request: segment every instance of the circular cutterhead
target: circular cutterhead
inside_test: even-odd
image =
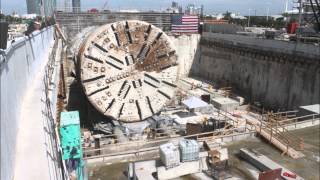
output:
[[[86,40],[79,52],[81,63],[80,71],[81,75],[81,81],[86,95],[95,108],[106,116],[110,116],[121,121],[130,122],[139,121],[151,116],[156,113],[174,96],[176,87],[178,67],[177,64],[177,57],[172,43],[168,36],[158,28],[145,22],[139,21],[123,21],[105,25],[95,30]]]

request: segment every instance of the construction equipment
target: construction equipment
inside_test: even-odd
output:
[[[109,1],[110,0],[106,0],[101,9],[101,11],[104,11],[108,5]]]
[[[134,20],[123,21],[105,25],[93,31],[87,38],[79,50],[80,66],[80,78],[86,95],[88,99],[97,110],[106,116],[125,122],[134,122],[143,120],[157,113],[166,103],[170,102],[176,91],[177,74],[178,72],[176,51],[174,49],[173,44],[168,36],[158,28],[145,22]]]

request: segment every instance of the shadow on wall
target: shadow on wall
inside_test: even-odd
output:
[[[89,124],[87,113],[88,115],[88,104],[85,95],[82,90],[81,83],[80,85],[76,79],[74,80],[73,80],[69,87],[69,91],[67,109],[69,111],[79,111],[80,114],[81,124],[83,124],[86,126],[90,126],[91,124],[90,122]]]
[[[67,111],[79,111],[81,122],[81,127],[84,128],[91,130],[94,130],[95,124],[103,122],[110,123],[111,123],[110,119],[102,114],[96,110],[94,106],[89,102],[84,92],[81,84],[76,80],[75,80],[70,84],[69,89],[70,87],[68,98],[69,96],[67,107]]]
[[[206,64],[207,68],[204,72],[203,65],[203,57],[205,56],[203,53],[201,44],[201,40],[200,40],[195,51],[195,54],[192,60],[192,64],[190,68],[190,70],[187,76],[197,80],[202,81],[204,80],[215,88],[231,87],[235,88],[235,84],[232,84],[226,77],[216,78],[213,69],[210,69],[213,67],[207,66],[209,64]],[[238,89],[233,89],[233,92],[235,92],[238,94],[245,94],[242,92]]]
[[[80,82],[80,75],[78,70],[79,70],[78,66],[75,60],[73,60],[73,65],[74,63],[73,69],[75,66],[76,77],[70,77],[74,75],[69,74],[71,75],[67,78],[74,78],[71,83],[66,85],[69,87],[68,102],[66,109],[68,111],[79,111],[81,124],[81,127],[87,129],[91,131],[95,131],[96,129],[95,128],[96,124],[103,123],[103,124],[107,123],[108,124],[112,123],[111,119],[105,116],[98,111],[96,109],[89,101],[87,98],[81,83]]]
[[[196,50],[195,55],[193,58],[191,68],[190,66],[190,70],[188,76],[191,77],[196,77],[200,76],[200,71],[201,57],[202,59],[201,54],[201,39],[197,46]]]
[[[295,50],[288,47],[283,48],[288,52],[278,52],[272,49],[264,50],[266,47],[259,49],[261,44],[257,43],[254,47],[245,46],[248,44],[235,45],[235,42],[225,40],[223,34],[216,34],[213,36],[219,38],[212,38],[210,33],[201,38],[191,69],[189,76],[196,77],[215,82],[214,87],[231,87],[234,92],[246,98],[251,103],[258,102],[266,108],[274,110],[282,110],[297,109],[299,106],[320,103],[320,74],[319,59],[315,59],[299,54],[299,56],[295,54]],[[249,41],[255,43],[256,39],[249,39],[246,37],[238,36],[232,38],[245,39],[242,41]],[[284,43],[275,41],[273,45],[281,47]]]

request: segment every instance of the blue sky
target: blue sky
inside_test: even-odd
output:
[[[238,12],[246,16],[251,8],[253,15],[255,11],[259,15],[266,15],[268,6],[270,10],[270,14],[278,14],[284,11],[285,5],[285,0],[174,0],[184,7],[189,3],[193,3],[197,5],[203,4],[205,8],[205,13],[209,14],[213,12],[223,12],[227,11]],[[158,10],[168,8],[171,4],[172,0],[109,0],[108,7],[115,10],[122,9],[131,9],[148,10],[153,9]],[[26,0],[1,0],[2,4],[2,8],[6,14],[14,12],[14,10],[20,14],[26,13]],[[88,9],[92,7],[98,8],[98,9],[102,7],[106,0],[81,0],[82,8],[84,9]],[[57,0],[60,7],[63,4],[64,0]]]

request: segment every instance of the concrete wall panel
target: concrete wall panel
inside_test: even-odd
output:
[[[29,38],[23,38],[12,44],[12,46],[8,48],[3,56],[0,55],[0,72],[1,104],[0,108],[1,116],[1,179],[5,180],[9,180],[13,179],[15,157],[16,139],[18,131],[18,127],[21,109],[21,105],[26,90],[33,80],[36,72],[38,71],[40,64],[45,63],[44,55],[48,53],[49,49],[53,42],[53,28],[49,28],[38,32],[34,32]],[[24,116],[32,116],[31,114],[27,114]]]
[[[299,106],[320,103],[320,83],[320,47],[308,44],[298,44],[290,42],[274,41],[260,39],[256,39],[249,37],[233,35],[215,34],[206,34],[201,38],[200,49],[201,58],[193,62],[192,69],[192,75],[212,80],[223,86],[231,86],[239,93],[247,97],[249,101],[253,102],[257,101],[269,108],[278,109],[295,109]]]
[[[176,50],[178,56],[179,68],[179,76],[181,77],[185,77],[189,75],[192,64],[192,63],[198,56],[197,52],[200,39],[200,35],[198,34],[193,34],[189,35],[183,35],[176,38],[172,36],[171,37],[172,40]]]

